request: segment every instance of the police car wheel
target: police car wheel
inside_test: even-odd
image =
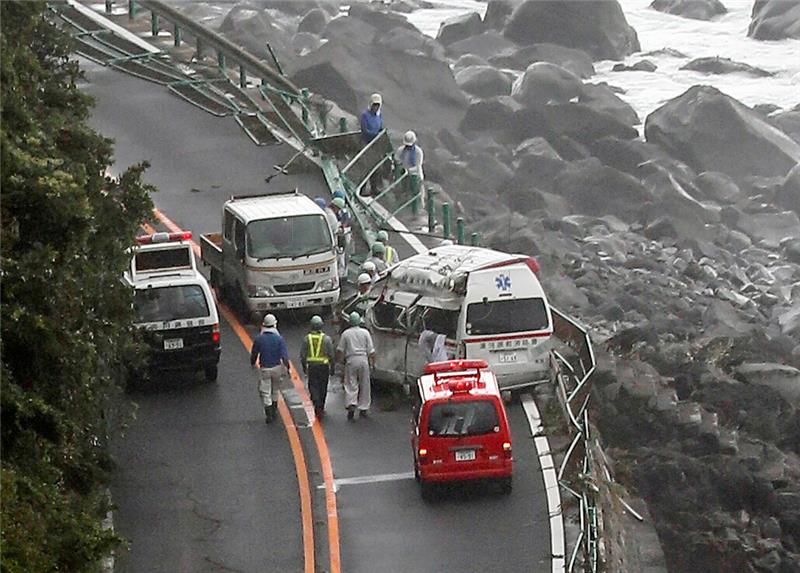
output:
[[[218,368],[217,364],[212,366],[208,366],[204,368],[204,372],[205,380],[209,382],[215,382],[218,377]]]

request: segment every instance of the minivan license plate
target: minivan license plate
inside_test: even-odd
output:
[[[517,361],[517,352],[506,352],[499,354],[499,363],[509,363]]]
[[[475,450],[459,450],[455,452],[455,461],[471,461],[476,459],[476,454]]]
[[[174,339],[164,339],[164,349],[169,350],[182,349],[184,346],[182,338],[178,338]]]

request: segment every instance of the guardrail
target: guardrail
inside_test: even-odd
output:
[[[580,571],[598,573],[601,564],[599,519],[597,505],[598,489],[592,479],[595,469],[589,444],[591,438],[588,411],[591,388],[591,377],[596,364],[591,342],[587,330],[572,319],[553,308],[554,335],[572,355],[572,361],[557,350],[552,351],[556,395],[566,420],[571,440],[559,468],[557,476],[560,487],[579,503],[580,528],[567,564],[567,572]]]

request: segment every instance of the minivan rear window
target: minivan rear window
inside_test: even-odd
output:
[[[467,309],[466,327],[467,333],[473,335],[510,333],[515,332],[543,330],[549,326],[544,298],[523,298],[471,303]]]
[[[436,403],[431,406],[428,419],[428,435],[433,436],[445,437],[452,436],[467,436],[491,433],[499,430],[499,422],[495,404],[489,400],[455,400],[447,402]]]
[[[210,314],[207,300],[202,288],[198,285],[182,285],[174,286],[139,289],[135,290],[134,306],[137,323],[160,322],[208,317]]]

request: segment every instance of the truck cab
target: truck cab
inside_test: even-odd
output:
[[[427,364],[412,394],[413,409],[412,448],[414,459],[415,478],[420,482],[423,498],[431,497],[433,485],[442,482],[486,479],[497,480],[504,494],[511,492],[513,462],[510,428],[496,379],[485,360],[454,360]]]
[[[148,365],[151,372],[186,370],[200,370],[209,382],[217,379],[220,350],[220,336],[218,312],[213,294],[204,276],[198,271],[189,232],[176,233],[158,233],[137,237],[137,245],[132,251],[131,263],[123,278],[134,290],[135,326],[144,332],[144,338],[149,347]]]
[[[222,233],[204,234],[201,239],[202,260],[211,267],[212,284],[220,288],[224,298],[246,318],[260,318],[263,314],[277,310],[316,307],[330,308],[338,301],[340,293],[336,245],[324,212],[313,200],[295,190],[289,193],[234,196],[224,204],[222,214]]]

